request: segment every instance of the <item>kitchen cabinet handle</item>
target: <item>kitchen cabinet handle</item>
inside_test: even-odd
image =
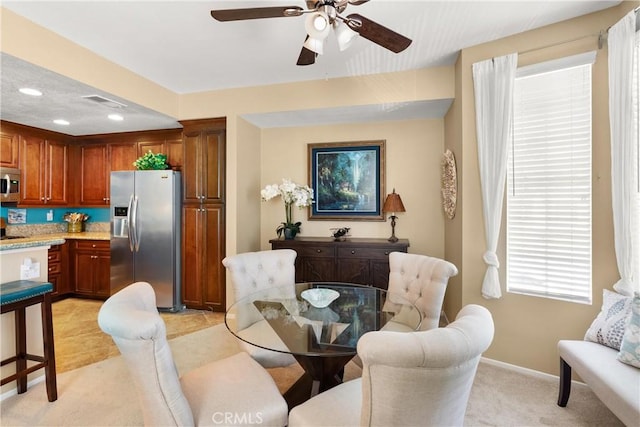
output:
[[[45,201],[45,197],[41,197],[41,201]]]

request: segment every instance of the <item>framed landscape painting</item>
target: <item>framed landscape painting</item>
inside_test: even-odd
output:
[[[352,142],[308,144],[310,181],[313,189],[315,202],[311,206],[309,213],[309,220],[384,220],[382,209],[384,193],[385,140]]]

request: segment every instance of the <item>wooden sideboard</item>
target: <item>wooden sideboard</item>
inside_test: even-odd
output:
[[[375,286],[387,290],[389,271],[389,265],[388,256],[390,252],[408,252],[409,240],[401,239],[395,243],[390,242],[386,239],[376,238],[350,238],[344,241],[336,241],[332,238],[316,237],[297,237],[292,240],[270,239],[272,249],[280,249],[289,248],[297,251],[296,266],[296,282],[325,281],[354,283]]]

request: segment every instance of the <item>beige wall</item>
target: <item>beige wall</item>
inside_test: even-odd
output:
[[[475,128],[475,115],[472,74],[472,64],[489,58],[514,52],[520,52],[519,66],[558,57],[597,49],[597,34],[617,21],[638,2],[626,2],[619,7],[526,33],[463,50],[456,66],[456,100],[446,119],[447,138],[446,146],[453,148],[458,158],[462,181],[462,208],[459,212],[460,220],[447,224],[447,257],[458,260],[462,275],[453,282],[462,282],[462,293],[448,293],[446,307],[452,310],[471,303],[484,305],[492,312],[496,327],[495,340],[484,356],[517,365],[556,374],[558,370],[556,346],[559,339],[582,339],[586,330],[599,310],[602,300],[602,288],[610,288],[618,277],[614,255],[611,211],[608,120],[607,49],[598,50],[593,72],[593,305],[587,305],[505,293],[504,268],[501,269],[503,297],[497,300],[486,300],[481,297],[480,292],[485,266],[482,257],[485,250]],[[499,255],[504,267],[504,238],[501,238]],[[577,38],[582,39],[569,43],[562,42]]]
[[[394,187],[401,196],[407,212],[398,214],[396,237],[410,239],[410,252],[428,254],[440,257],[444,255],[444,237],[443,216],[440,201],[439,172],[444,140],[444,124],[442,119],[434,119],[310,127],[265,129],[262,133],[261,187],[274,183],[280,183],[284,177],[299,183],[309,184],[307,143],[386,140],[386,193],[391,192]],[[308,221],[306,210],[294,210],[294,220],[302,222],[301,236],[330,236],[329,227],[350,226],[352,237],[375,237],[388,238],[391,234],[390,221]],[[284,205],[279,198],[261,204],[261,249],[269,248],[268,240],[276,237],[275,229],[284,219]],[[257,191],[255,197],[260,197]]]

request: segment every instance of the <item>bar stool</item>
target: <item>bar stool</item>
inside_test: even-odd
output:
[[[27,280],[19,280],[0,284],[0,304],[1,314],[13,311],[15,318],[16,355],[1,361],[0,366],[16,362],[16,373],[1,379],[0,386],[15,380],[17,381],[17,394],[24,393],[27,389],[27,375],[39,369],[44,368],[48,402],[57,401],[57,391],[51,301],[52,284],[47,282],[38,282]],[[29,306],[41,303],[43,343],[44,353],[43,357],[27,353],[26,324],[25,308]],[[34,366],[27,367],[27,360],[38,362]]]

